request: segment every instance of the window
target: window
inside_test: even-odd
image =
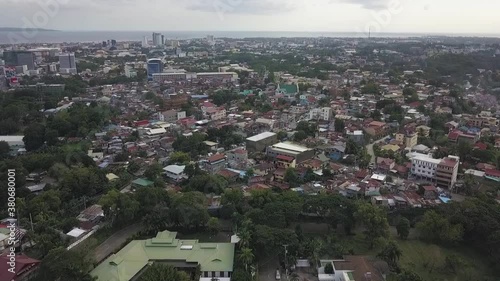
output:
[[[208,273],[206,270],[204,273],[204,277],[206,278],[210,277],[208,275]]]
[[[224,274],[225,276],[225,272],[223,271],[220,272],[220,277],[225,277]]]

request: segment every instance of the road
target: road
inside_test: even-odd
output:
[[[95,249],[95,260],[98,264],[107,257],[113,253],[121,247],[123,243],[125,243],[128,238],[134,235],[144,228],[140,223],[131,225],[117,232],[111,236],[105,241]]]
[[[373,147],[375,146],[373,145],[380,143],[380,142],[384,142],[386,139],[390,137],[391,136],[387,136],[370,144],[366,146],[368,154],[372,155],[371,156],[371,163],[376,164],[376,158]]]
[[[261,281],[276,281],[276,271],[278,267],[279,269],[279,263],[278,258],[277,256],[273,256],[268,258],[264,261],[259,263],[258,266],[259,266],[258,273],[258,280]],[[285,280],[284,272],[281,272],[281,280]]]

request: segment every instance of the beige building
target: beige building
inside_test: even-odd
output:
[[[411,149],[412,148],[418,144],[418,133],[415,131],[411,132],[401,133],[396,134],[396,140],[401,143],[404,144],[405,148]]]

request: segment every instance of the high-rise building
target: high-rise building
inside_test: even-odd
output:
[[[148,40],[147,36],[144,36],[142,42],[142,47],[146,48],[147,47],[149,46]]]
[[[124,69],[125,73],[125,76],[128,78],[132,78],[137,76],[137,72],[131,67],[132,66],[126,65]]]
[[[29,51],[5,51],[3,54],[5,60],[5,64],[8,66],[19,66],[26,65],[28,70],[34,70],[35,68],[35,56],[33,52]]]
[[[163,35],[161,35],[161,44],[162,46],[165,45],[165,36]]]
[[[111,42],[111,46],[114,47],[116,46],[117,42],[116,40],[112,39]]]
[[[75,58],[75,54],[73,53],[64,53],[59,55],[60,68],[60,72],[63,73],[72,74],[76,74],[77,70]]]
[[[157,73],[161,73],[163,70],[163,63],[161,59],[149,59],[148,61],[147,70],[148,80],[151,81],[153,80],[153,74]]]
[[[156,46],[161,46],[162,44],[162,34],[160,33],[153,33],[152,35],[153,41],[153,45]]]

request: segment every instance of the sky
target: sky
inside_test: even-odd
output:
[[[385,32],[403,33],[496,34],[500,33],[500,1],[489,0],[307,0],[0,0],[0,6],[3,12],[0,21],[0,27],[34,27],[63,30],[94,31],[102,30],[145,31],[288,31],[311,32]]]

